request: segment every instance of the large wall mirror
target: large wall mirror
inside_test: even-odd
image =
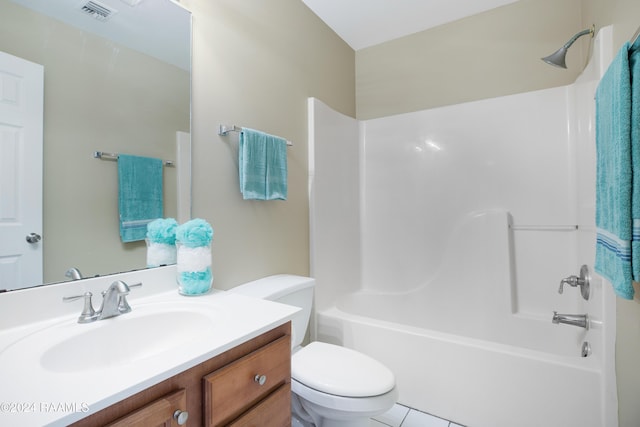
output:
[[[65,0],[0,0],[0,51],[44,66],[43,179],[43,220],[41,245],[43,250],[43,283],[19,283],[0,286],[8,290],[69,280],[65,273],[74,266],[86,277],[146,268],[145,242],[122,243],[119,234],[117,165],[115,161],[94,158],[94,152],[122,153],[175,160],[177,135],[190,133],[191,31],[191,14],[174,0],[101,0],[97,1]],[[179,167],[164,167],[164,217],[177,217],[176,184]]]

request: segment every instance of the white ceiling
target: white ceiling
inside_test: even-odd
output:
[[[511,3],[518,0],[302,0],[305,4],[355,50],[357,50],[411,34]]]

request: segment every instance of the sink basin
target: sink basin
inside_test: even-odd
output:
[[[202,337],[202,331],[210,330],[220,323],[220,312],[191,305],[183,308],[165,304],[152,304],[146,307],[134,308],[132,312],[116,317],[87,324],[79,324],[74,321],[68,321],[45,328],[16,342],[0,354],[0,361],[17,357],[21,354],[38,354],[40,365],[46,371],[57,373],[81,372],[133,364],[168,352],[180,351],[181,347]]]

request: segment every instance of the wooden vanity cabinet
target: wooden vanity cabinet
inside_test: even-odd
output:
[[[99,425],[128,426],[178,426],[173,417],[175,410],[188,411],[189,415],[185,425],[195,427],[201,426],[212,427],[224,426],[245,427],[287,427],[291,425],[290,382],[290,323],[288,322],[200,364],[72,424],[75,427],[94,427]]]

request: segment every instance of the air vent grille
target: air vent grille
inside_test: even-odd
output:
[[[105,5],[93,0],[89,0],[87,3],[83,2],[80,6],[80,10],[84,13],[91,16],[100,21],[106,21],[112,17],[117,11]]]

